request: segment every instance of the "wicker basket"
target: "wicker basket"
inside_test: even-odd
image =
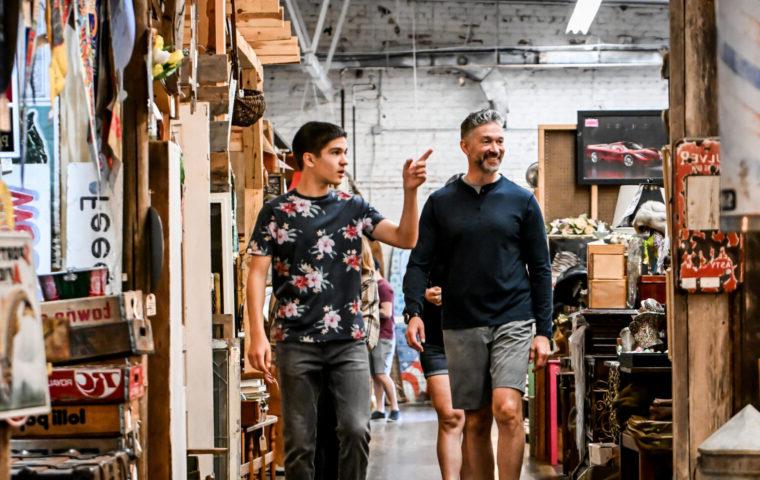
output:
[[[252,89],[242,89],[243,96],[236,96],[234,106],[233,113],[232,124],[236,126],[245,127],[252,125],[262,117],[266,108],[263,92]]]

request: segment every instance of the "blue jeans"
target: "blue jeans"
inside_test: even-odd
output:
[[[369,370],[366,343],[353,341],[343,342],[330,342],[322,344],[277,343],[277,361],[280,379],[284,427],[285,475],[288,480],[310,480],[314,478],[314,463],[319,399],[324,387],[332,394],[337,422],[337,434],[340,445],[339,456],[339,480],[365,480],[368,466],[370,431],[369,425],[370,405]]]

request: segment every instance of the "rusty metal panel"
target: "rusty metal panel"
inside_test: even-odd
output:
[[[711,189],[707,187],[712,179],[718,181],[720,174],[720,142],[715,138],[681,140],[676,145],[676,154],[673,160],[674,168],[674,196],[675,208],[674,223],[677,258],[677,286],[691,293],[717,293],[734,291],[743,280],[743,247],[741,235],[734,232],[724,232],[719,229],[719,216],[718,207]]]

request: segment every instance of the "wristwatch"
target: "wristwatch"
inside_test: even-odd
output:
[[[410,322],[412,318],[417,317],[421,317],[420,313],[414,312],[404,311],[403,315],[404,321],[404,322],[407,326]]]

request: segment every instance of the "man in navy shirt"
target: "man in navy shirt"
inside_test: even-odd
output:
[[[407,338],[420,351],[425,340],[424,323],[420,317],[429,273],[434,261],[443,263],[442,327],[451,383],[453,408],[465,410],[464,456],[474,479],[492,478],[494,467],[493,451],[488,447],[492,420],[496,420],[498,428],[498,470],[500,480],[519,479],[523,456],[524,442],[522,403],[529,358],[539,367],[545,365],[549,353],[552,324],[551,275],[549,253],[543,218],[536,199],[531,193],[499,175],[498,171],[505,153],[503,118],[494,110],[482,110],[469,115],[461,125],[461,147],[469,162],[466,175],[434,192],[425,204],[420,220],[419,240],[410,257],[404,281],[405,317],[409,324]]]
[[[251,257],[247,282],[247,298],[251,339],[247,355],[253,367],[263,372],[268,382],[272,382],[270,342],[264,328],[262,313],[267,274],[271,267],[273,292],[278,301],[273,321],[277,343],[277,359],[284,415],[285,471],[286,479],[313,479],[318,399],[324,384],[329,388],[335,407],[339,443],[339,480],[360,480],[366,478],[369,442],[369,371],[364,324],[361,312],[361,251],[363,234],[399,248],[413,248],[417,239],[417,188],[425,182],[426,160],[433,151],[429,150],[416,161],[407,160],[403,169],[404,204],[399,226],[385,219],[362,198],[330,189],[341,182],[348,162],[346,133],[338,126],[322,122],[309,122],[299,129],[293,141],[294,155],[303,173],[297,188],[266,203],[259,214],[249,245]]]

